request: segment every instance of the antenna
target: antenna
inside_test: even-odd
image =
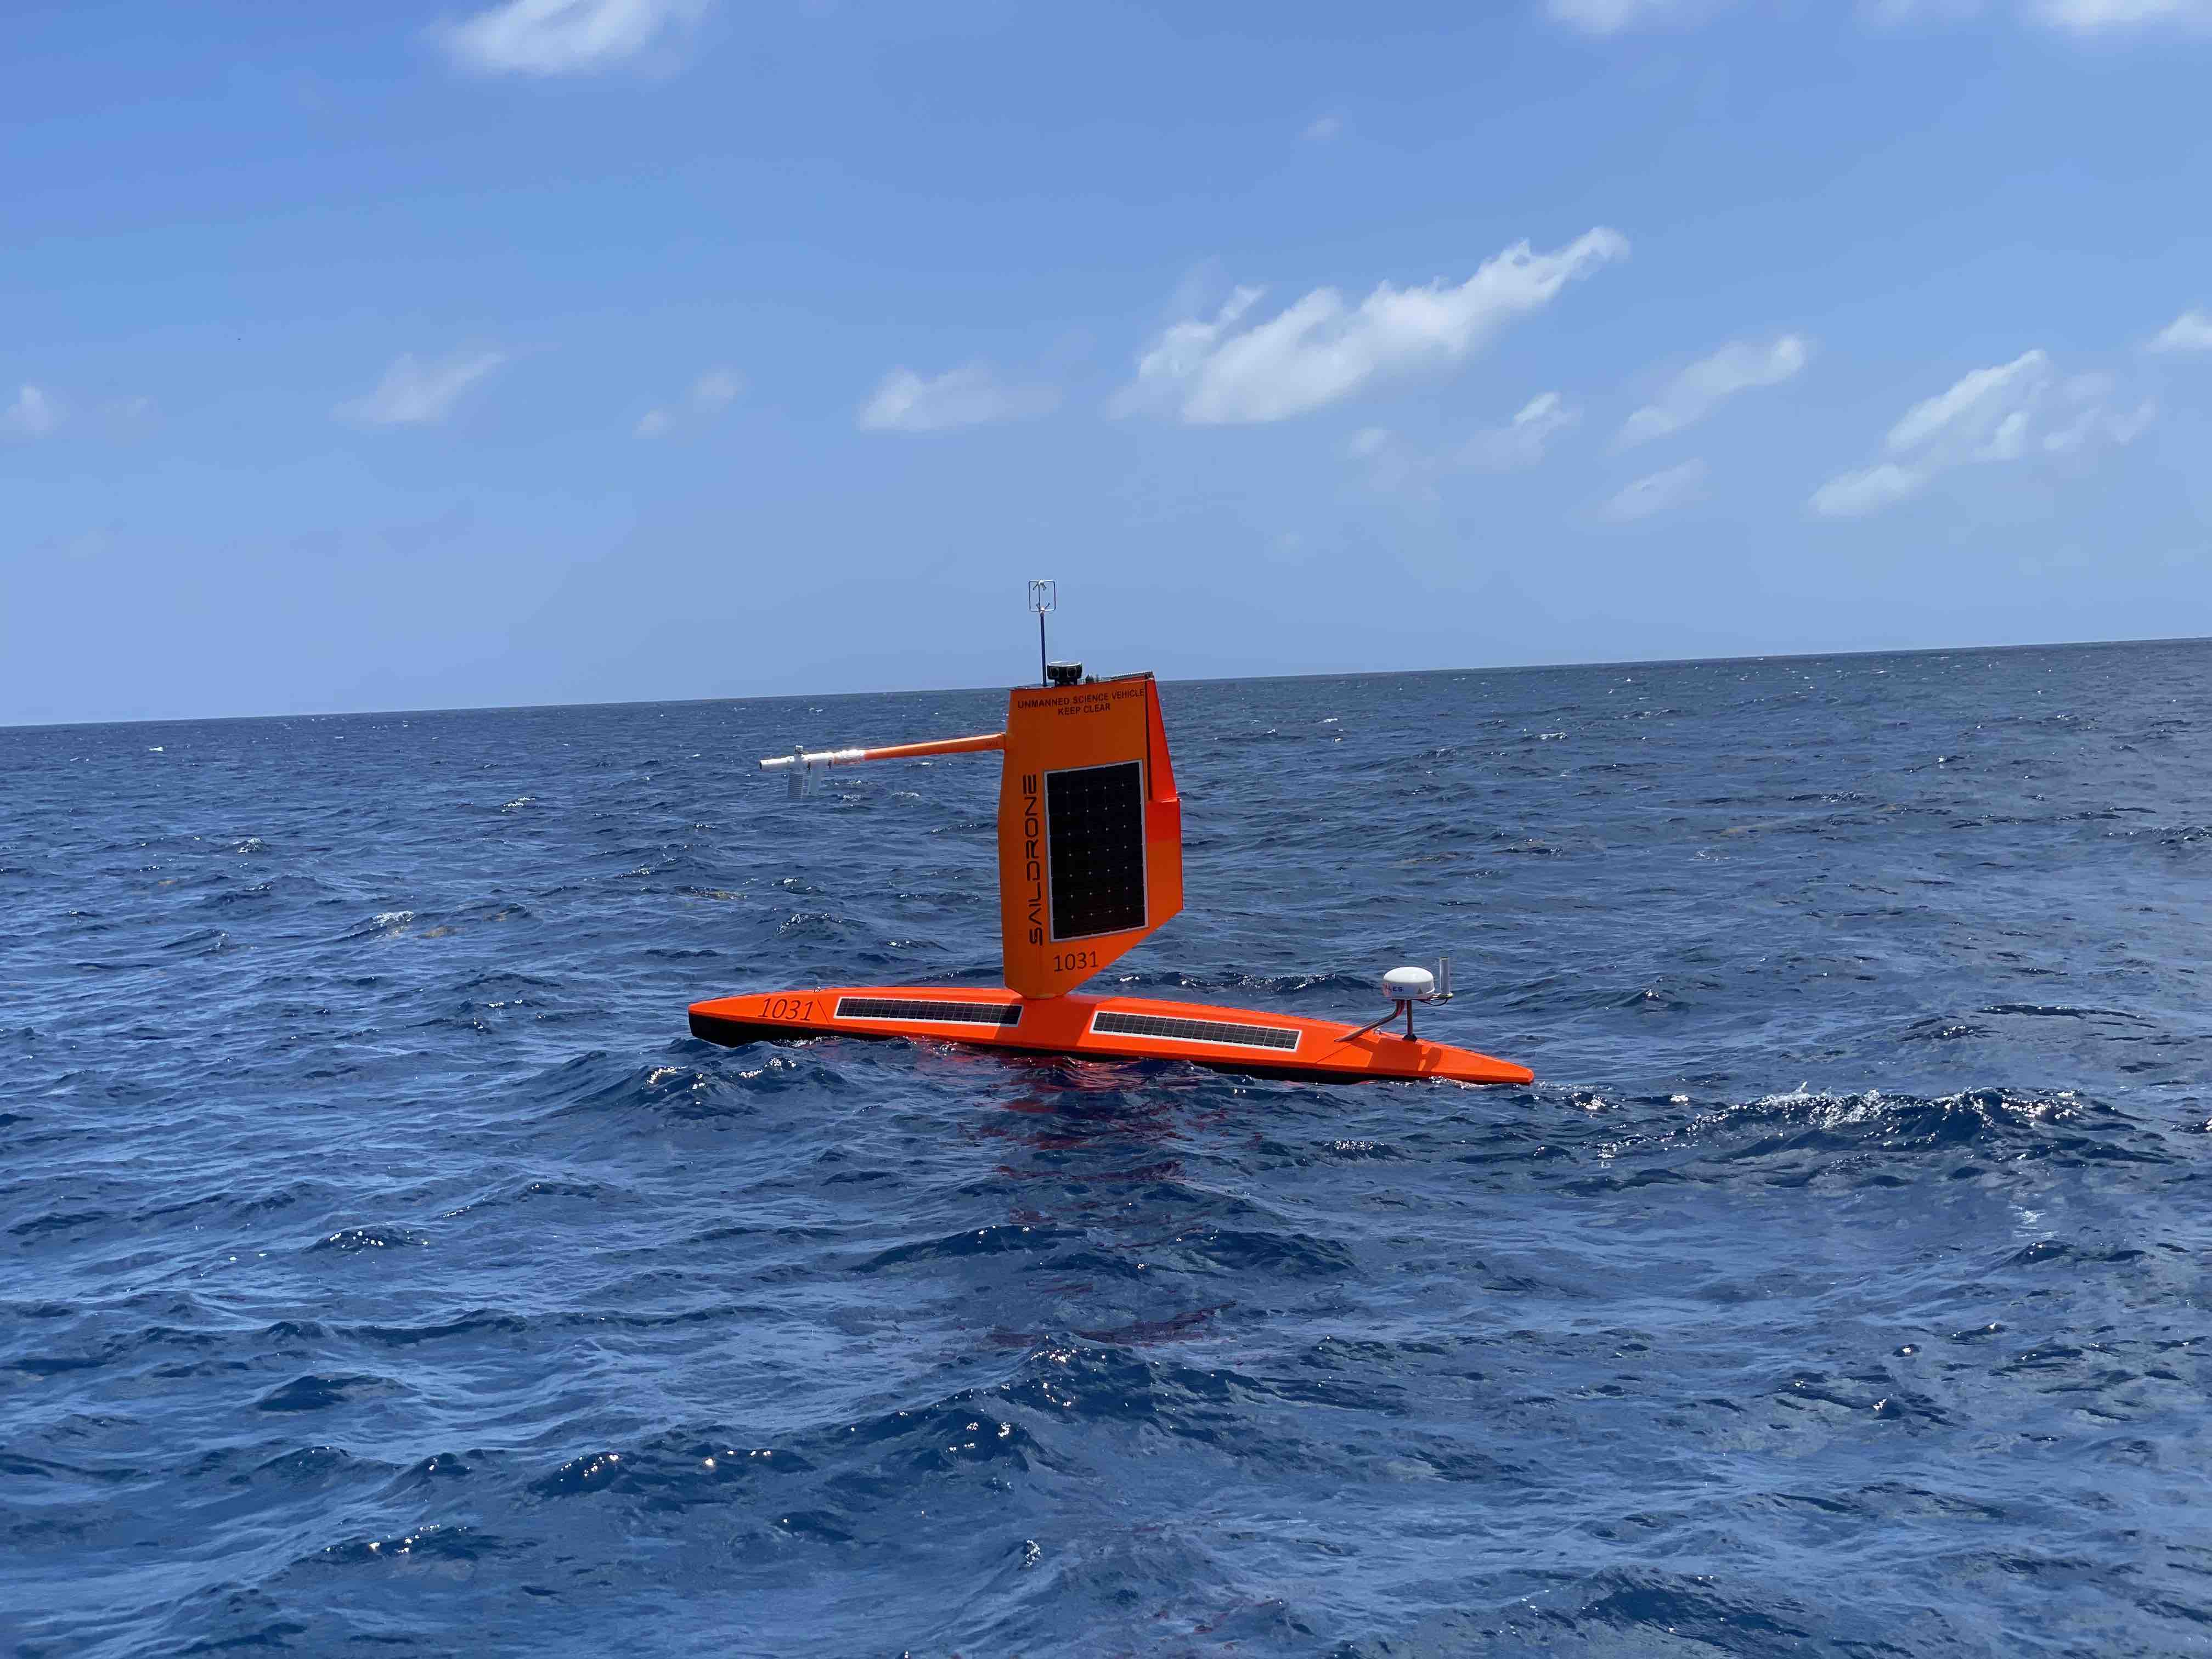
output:
[[[1437,971],[1433,976],[1425,969],[1410,966],[1393,969],[1382,976],[1382,989],[1393,1006],[1389,1012],[1346,1035],[1345,1041],[1366,1034],[1402,1016],[1406,1022],[1405,1039],[1414,1038],[1413,1008],[1416,1003],[1441,1004],[1453,1000],[1449,957],[1439,958]]]
[[[1056,609],[1056,581],[1053,580],[1030,580],[1028,583],[1028,606],[1038,619],[1040,653],[1040,685],[1051,684],[1046,636],[1046,614]]]

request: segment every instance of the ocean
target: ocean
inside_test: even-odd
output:
[[[856,1041],[720,1050],[686,1035],[694,1000],[811,983],[996,982],[993,757],[855,769],[801,803],[754,764],[798,743],[890,743],[996,728],[1002,691],[0,730],[0,1651],[21,1657],[195,1654],[708,1656],[2174,1655],[2212,1651],[2212,1489],[2206,1481],[2212,1041],[2212,644],[2179,643],[1166,684],[1162,690],[1188,829],[1187,911],[1101,980],[1121,992],[1364,1021],[1383,969],[1451,953],[1460,995],[1422,1033],[1530,1065],[1535,1086],[1324,1085]]]

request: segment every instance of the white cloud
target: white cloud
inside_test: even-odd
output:
[[[2014,0],[2002,7],[2028,23],[2086,38],[2132,30],[2178,29],[2187,32],[2212,31],[2212,0]],[[1552,20],[1589,36],[1604,38],[1642,28],[1682,27],[1703,23],[1735,5],[1739,0],[1543,0],[1542,9]],[[1963,21],[1990,9],[1981,0],[1861,0],[1856,10],[1865,21],[1877,27]]]
[[[1303,137],[1310,141],[1323,142],[1334,139],[1342,133],[1344,124],[1340,116],[1333,113],[1324,115],[1316,119],[1304,129]]]
[[[707,8],[707,0],[507,0],[461,21],[441,24],[432,33],[457,64],[483,72],[556,76],[605,69],[640,54],[663,39],[696,22]]]
[[[1401,289],[1382,283],[1354,308],[1333,288],[1316,289],[1269,319],[1243,325],[1261,290],[1238,288],[1211,321],[1184,320],[1164,331],[1139,358],[1136,380],[1113,400],[1113,413],[1152,410],[1194,424],[1266,422],[1310,412],[1420,368],[1459,362],[1510,324],[1545,307],[1568,283],[1586,276],[1628,253],[1626,240],[1611,229],[1595,228],[1556,252],[1536,254],[1525,241],[1491,258],[1462,284]]]
[[[1182,398],[1188,386],[1202,377],[1216,352],[1225,349],[1236,325],[1262,295],[1261,289],[1241,286],[1234,289],[1211,323],[1188,318],[1168,326],[1139,360],[1138,379],[1114,398],[1110,412],[1124,415],[1146,407],[1170,411]]]
[[[742,377],[728,368],[717,368],[702,374],[693,386],[690,397],[693,408],[701,414],[715,414],[728,406],[744,387]]]
[[[1484,428],[1445,450],[1432,451],[1409,446],[1386,428],[1373,425],[1356,431],[1346,445],[1346,456],[1359,464],[1369,487],[1382,494],[1436,501],[1442,483],[1453,473],[1471,471],[1501,472],[1532,468],[1543,459],[1552,440],[1579,422],[1581,412],[1567,405],[1561,393],[1549,391],[1533,398],[1505,425]]]
[[[1542,460],[1552,439],[1579,422],[1580,411],[1567,405],[1561,393],[1549,391],[1530,400],[1506,426],[1480,430],[1462,446],[1458,458],[1464,465],[1494,471],[1515,471],[1534,466]]]
[[[2102,447],[2124,447],[2144,434],[2156,416],[2156,404],[2147,400],[2125,411],[2112,407],[2113,381],[2103,375],[2084,375],[2056,386],[2048,354],[2036,349],[2006,364],[1972,371],[1943,392],[1911,406],[1884,440],[1888,458],[1869,468],[1842,473],[1815,490],[1809,505],[1823,517],[1856,517],[1879,511],[1916,495],[1940,474],[1971,465],[2014,463],[2036,454],[2053,458],[2081,455]],[[2057,422],[2036,435],[2047,414]]]
[[[2124,447],[2132,443],[2150,428],[2158,415],[2157,404],[2154,400],[2147,399],[2129,415],[2107,417],[2105,424],[2106,434],[2115,445]]]
[[[1638,479],[1624,488],[1601,507],[1600,517],[1615,523],[1632,522],[1684,506],[1702,497],[1708,470],[1704,460],[1696,459]]]
[[[2190,28],[2212,28],[2212,0],[2033,0],[2026,9],[2037,22],[2079,34],[2093,34],[2127,29],[2172,25]]]
[[[1861,0],[1859,10],[1863,17],[1878,25],[1904,25],[1917,22],[1958,22],[1980,15],[1983,0]]]
[[[1552,19],[1589,35],[1607,36],[1640,27],[1676,26],[1700,21],[1718,8],[1725,0],[1546,0],[1545,10]]]
[[[2059,456],[2075,454],[2103,446],[2125,447],[2148,429],[2158,412],[2155,402],[2147,398],[2130,410],[2115,410],[2110,401],[2117,387],[2110,376],[2100,374],[2076,375],[2062,388],[2059,399],[2074,409],[2070,418],[2042,436],[2041,447],[2045,453]]]
[[[505,353],[488,350],[459,352],[427,362],[404,353],[390,365],[378,387],[365,396],[337,405],[333,413],[339,419],[366,427],[436,423],[445,419],[465,392],[505,362]]]
[[[903,366],[894,368],[879,385],[859,413],[858,423],[864,430],[928,432],[1041,416],[1057,407],[1060,397],[1056,388],[1042,386],[1006,386],[997,381],[988,364],[973,362],[928,380]]]
[[[1831,517],[1858,517],[1878,511],[1911,497],[1926,485],[1928,475],[1885,461],[1865,470],[1841,474],[1821,485],[1814,494],[1810,503],[1816,513]]]
[[[1654,404],[1636,410],[1624,425],[1618,441],[1626,447],[1677,432],[1704,418],[1723,402],[1746,391],[1765,388],[1784,383],[1802,371],[1811,355],[1808,342],[1797,335],[1784,335],[1766,344],[1735,342],[1680,371]]]
[[[2155,401],[2146,400],[2131,410],[2116,413],[2100,403],[2081,411],[2068,423],[2045,434],[2042,441],[2045,453],[2057,455],[2080,453],[2102,442],[2118,447],[2126,447],[2149,428],[2158,413]]]
[[[2040,349],[2029,351],[2010,363],[1971,372],[1942,393],[1912,406],[1888,433],[1885,444],[1893,456],[1914,455],[1923,465],[1952,466],[1974,460],[2016,459],[2029,415],[2045,393],[2051,374],[2051,359]]]
[[[1887,508],[1918,494],[1936,475],[1966,465],[2015,460],[2026,453],[2028,428],[2051,384],[2051,360],[2045,352],[2035,349],[2008,363],[1970,372],[1942,393],[1915,404],[1893,425],[1884,441],[1890,459],[1869,468],[1844,473],[1823,483],[1810,499],[1813,510],[1826,517],[1859,517]]]
[[[64,419],[64,409],[52,396],[38,386],[27,383],[21,385],[16,398],[3,410],[0,410],[0,429],[19,436],[35,439],[51,434]]]
[[[1379,494],[1434,500],[1437,495],[1435,482],[1439,470],[1432,458],[1417,453],[1400,442],[1388,428],[1376,426],[1358,429],[1346,443],[1346,456],[1362,465],[1368,487]]]
[[[2152,341],[2150,349],[2161,352],[2212,351],[2212,317],[2200,311],[2191,310],[2179,316]]]
[[[684,399],[691,411],[702,416],[713,416],[728,407],[744,389],[744,379],[733,370],[720,367],[701,374],[693,383]],[[640,439],[651,440],[665,436],[676,428],[679,412],[672,406],[655,406],[641,417],[634,426],[634,435]]]

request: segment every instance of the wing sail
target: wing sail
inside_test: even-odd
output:
[[[999,821],[1005,984],[1025,997],[1056,997],[1080,986],[1178,913],[1182,904],[1181,817],[1155,683],[1149,673],[1074,685],[1016,690],[1010,696]]]

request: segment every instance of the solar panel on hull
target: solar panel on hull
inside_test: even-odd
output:
[[[918,999],[844,997],[838,1000],[836,1018],[849,1019],[892,1019],[1010,1027],[1018,1024],[1022,1007],[1017,1003],[968,1002]]]
[[[1091,1030],[1099,1034],[1151,1036],[1290,1051],[1297,1049],[1300,1035],[1298,1030],[1236,1023],[1127,1013],[1107,1010],[1095,1014]]]
[[[1045,775],[1051,935],[1056,942],[1140,928],[1146,921],[1144,833],[1144,787],[1142,762],[1133,762],[1049,772]]]

